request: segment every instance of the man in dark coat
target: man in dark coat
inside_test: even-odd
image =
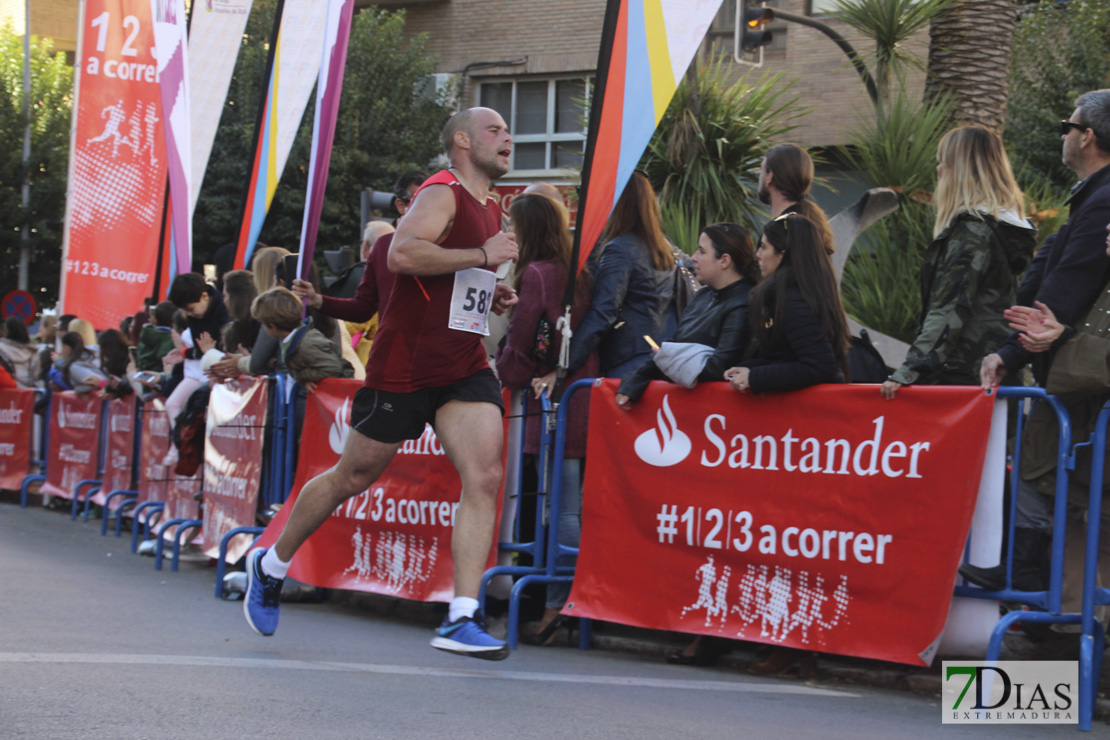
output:
[[[1045,242],[1027,271],[1019,291],[1019,304],[1032,305],[1033,299],[1047,305],[1061,323],[1073,326],[1093,303],[1110,277],[1110,260],[1105,251],[1105,229],[1110,220],[1110,89],[1088,92],[1077,99],[1075,109],[1068,120],[1061,122],[1064,161],[1080,179],[1069,200],[1069,218],[1062,228]],[[1036,357],[1021,346],[1018,335],[1014,334],[1003,347],[983,360],[979,376],[985,388],[996,385],[1006,376],[1015,373],[1028,363],[1033,362],[1034,376],[1043,384],[1052,360],[1053,351]]]

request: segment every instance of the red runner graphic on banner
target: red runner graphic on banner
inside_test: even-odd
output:
[[[219,544],[224,535],[233,528],[254,525],[262,470],[264,434],[267,406],[268,380],[263,377],[230,381],[213,385],[208,410],[205,445],[203,530],[207,547],[206,554],[213,558],[218,557]],[[243,536],[231,540],[227,553],[227,563],[237,562],[250,547],[251,538]]]
[[[592,392],[580,552],[568,613],[645,627],[726,637],[926,666],[946,621],[957,566],[964,548],[977,495],[990,424],[992,399],[974,387],[917,387],[901,392],[895,402],[882,401],[874,386],[825,386],[787,394],[740,395],[723,383],[704,384],[691,391],[656,381],[630,413],[617,408],[613,398],[620,381],[606,380]]]
[[[117,326],[121,318],[134,313],[152,293],[167,172],[160,95],[152,50],[155,46],[150,0],[85,0],[76,71],[76,98],[73,124],[60,308],[89,320],[99,329]]]
[[[366,591],[422,601],[449,601],[453,595],[453,559],[451,553],[451,537],[461,490],[459,477],[429,426],[418,440],[406,441],[378,481],[366,491],[348,500],[308,539],[293,558],[289,575],[297,580],[320,587]],[[308,396],[296,475],[291,495],[260,539],[261,547],[274,544],[302,488],[307,481],[337,463],[351,430],[349,425],[351,400],[362,383],[352,380],[327,379]],[[496,546],[493,542],[487,567],[495,564]]]
[[[97,478],[100,420],[102,401],[93,394],[78,395],[72,391],[56,392],[52,395],[47,464],[47,477],[41,488],[42,493],[71,499],[78,481]]]
[[[0,489],[16,490],[20,488],[23,478],[30,472],[31,450],[31,437],[34,426],[32,419],[34,400],[34,391],[27,389],[2,389],[0,393]]]
[[[103,506],[106,498],[112,492],[118,490],[130,490],[132,485],[132,467],[134,443],[135,415],[137,402],[135,396],[132,394],[124,398],[110,400],[107,405],[108,413],[107,454],[100,489],[92,498],[92,502]],[[121,503],[119,496],[113,502],[116,507]]]

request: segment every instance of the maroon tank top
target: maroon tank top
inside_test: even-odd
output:
[[[421,389],[449,385],[488,367],[487,357],[479,334],[447,328],[455,273],[431,276],[397,275],[372,346],[367,366],[366,387],[389,392],[410,392]],[[479,247],[501,230],[501,209],[491,196],[484,205],[473,197],[450,171],[444,170],[430,177],[420,189],[435,185],[446,185],[452,188],[455,198],[455,215],[450,231],[439,246],[450,249],[470,249]]]

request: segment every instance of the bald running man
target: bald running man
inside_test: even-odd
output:
[[[253,551],[248,560],[248,589],[243,611],[251,628],[260,635],[272,635],[277,627],[282,582],[295,552],[341,503],[366,490],[377,480],[405,440],[419,438],[428,422],[460,475],[463,489],[452,538],[455,594],[448,615],[430,644],[441,650],[489,660],[503,660],[509,653],[505,642],[489,636],[477,600],[480,582],[495,534],[497,496],[502,482],[503,410],[500,383],[488,365],[481,341],[490,309],[499,314],[518,300],[512,288],[497,283],[495,269],[519,256],[514,234],[501,232],[501,210],[489,193],[492,181],[508,172],[512,141],[503,118],[493,110],[473,107],[450,118],[441,138],[452,167],[429,178],[418,191],[405,218],[400,221],[388,255],[388,268],[397,275],[370,353],[365,384],[356,394],[351,413],[351,433],[338,464],[305,484],[274,547]]]

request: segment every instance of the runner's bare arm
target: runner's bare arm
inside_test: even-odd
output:
[[[455,204],[454,195],[448,185],[433,185],[421,191],[413,201],[409,211],[399,224],[391,245],[388,260],[389,269],[398,274],[421,275],[439,275],[475,267],[495,268],[502,263],[517,257],[518,252],[514,234],[503,232],[495,235],[483,244],[470,249],[445,249],[438,244],[448,233],[454,218]]]

